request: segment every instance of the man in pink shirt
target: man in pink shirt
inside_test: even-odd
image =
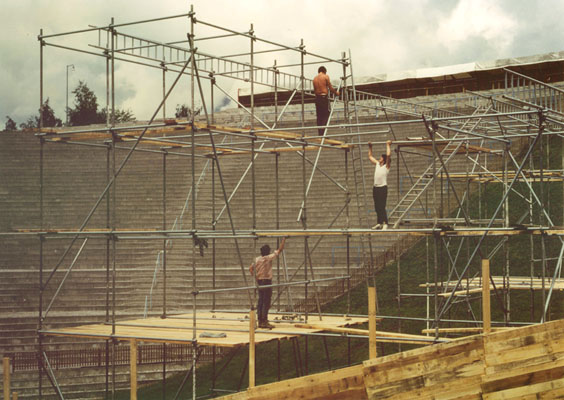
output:
[[[250,265],[249,270],[251,275],[254,275],[259,286],[272,285],[272,261],[277,258],[284,248],[286,238],[283,238],[279,248],[271,254],[271,250],[268,244],[261,247],[261,256],[257,257],[254,262]],[[271,303],[272,291],[272,287],[265,288],[259,288],[259,295],[257,307],[258,319],[258,328],[271,329],[275,326],[268,323],[268,313]]]
[[[318,75],[314,77],[313,82],[315,97],[315,101],[317,120],[317,125],[322,126],[326,125],[329,117],[329,101],[328,96],[329,90],[337,96],[339,96],[339,92],[335,90],[331,84],[330,79],[324,66],[320,66],[318,69]],[[318,128],[318,135],[323,136],[325,128]]]

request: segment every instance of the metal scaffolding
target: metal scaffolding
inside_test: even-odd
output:
[[[425,321],[430,342],[440,342],[449,329],[488,331],[492,326],[515,326],[525,322],[511,320],[510,289],[530,289],[534,305],[534,290],[542,290],[542,303],[540,319],[532,308],[530,323],[547,321],[554,290],[560,287],[564,229],[558,228],[546,200],[549,182],[563,182],[562,166],[545,164],[551,141],[560,139],[564,127],[563,90],[506,69],[506,89],[486,96],[478,93],[467,94],[469,100],[462,112],[361,92],[355,89],[350,52],[333,59],[306,51],[303,41],[297,46],[288,46],[258,37],[252,27],[243,33],[198,19],[193,9],[186,14],[135,22],[96,27],[70,32],[45,35],[40,32],[40,105],[44,105],[44,48],[51,47],[105,58],[107,68],[106,127],[96,128],[46,129],[40,120],[40,229],[16,233],[40,237],[39,276],[38,361],[40,398],[44,372],[61,399],[63,397],[45,351],[44,338],[52,332],[43,326],[54,301],[71,270],[90,240],[105,240],[108,287],[106,294],[106,322],[112,329],[106,343],[107,391],[115,393],[116,317],[116,241],[153,240],[163,242],[156,264],[162,269],[163,299],[162,318],[167,318],[167,253],[176,239],[192,240],[192,360],[185,382],[192,377],[193,399],[196,395],[196,365],[199,353],[197,310],[198,295],[211,294],[213,311],[217,294],[235,290],[245,292],[252,315],[257,284],[248,282],[239,243],[269,238],[295,237],[303,240],[303,262],[290,277],[284,258],[280,262],[274,305],[286,296],[289,313],[301,313],[306,323],[312,312],[322,320],[323,289],[318,285],[333,279],[349,295],[352,287],[365,280],[374,289],[378,273],[390,262],[397,264],[397,316],[377,315],[384,319],[402,321]],[[44,146],[53,143],[107,148],[107,183],[78,229],[44,229]],[[135,152],[148,152],[162,155],[162,229],[118,230],[116,224],[116,180]],[[394,229],[386,231],[371,230],[363,147],[377,134],[392,136],[396,150],[398,199],[389,214]],[[162,99],[147,123],[134,126],[117,126],[112,120],[115,110],[115,62],[129,63],[162,70]],[[306,104],[312,96],[312,82],[304,76],[306,66],[328,62],[343,69],[340,84],[341,97],[333,99],[328,126],[306,124]],[[302,202],[297,217],[301,229],[280,229],[279,156],[284,152],[294,152],[301,157]],[[190,208],[189,228],[167,220],[167,165],[169,157],[186,157],[191,164],[191,189],[181,215]],[[270,230],[257,227],[256,160],[261,154],[275,157],[277,223]],[[325,176],[343,193],[344,205],[324,229],[308,226],[308,197],[317,172]],[[402,293],[400,255],[423,236],[426,242],[428,280],[423,285],[426,294]],[[321,239],[340,236],[346,243],[347,275],[327,279],[315,277],[312,256]],[[215,241],[231,241],[244,285],[236,288],[215,288]],[[166,101],[184,76],[190,79],[190,109],[195,110],[198,100],[202,105],[203,117],[197,122],[194,113],[186,121],[166,119]],[[174,20],[186,22],[187,40],[161,42],[124,32],[128,27]],[[511,238],[526,235],[531,239],[531,277],[518,280],[510,274],[508,245]],[[232,127],[215,125],[214,95],[219,90],[249,115],[248,126]],[[241,229],[234,220],[230,203],[242,182],[251,175],[250,229]],[[213,191],[212,222],[197,221],[197,189],[210,167]],[[210,241],[213,254],[214,287],[206,289],[198,287],[197,251]],[[345,184],[337,181],[318,165],[323,151],[341,151],[344,155]],[[249,51],[218,56],[197,48],[197,44],[227,39],[245,41]],[[240,156],[248,167],[231,193],[226,189],[222,158]],[[70,241],[55,267],[47,270],[42,256],[45,241],[62,239]],[[261,117],[254,103],[257,85],[273,94],[274,115],[272,123]],[[428,316],[420,318],[402,317],[402,299],[425,296]],[[243,106],[223,84],[229,79],[250,85],[250,107]],[[256,59],[279,52],[293,53],[298,61],[285,65],[262,66]],[[49,304],[43,293],[71,253],[76,253]],[[59,39],[86,34],[97,35],[98,40],[83,48],[59,44]],[[381,256],[371,241],[388,235],[399,238],[391,253]],[[106,210],[105,229],[87,229],[92,216],[104,202]],[[528,204],[529,212],[517,217],[509,214],[510,195]],[[352,271],[350,240],[359,240],[362,267]],[[490,321],[489,288],[495,295],[503,321]],[[292,103],[298,103],[299,122],[280,127]],[[481,198],[487,184],[502,187],[496,203]],[[489,276],[489,260],[502,256],[503,276]],[[428,161],[424,170],[413,170],[406,157],[415,155]],[[413,125],[423,136],[402,138],[395,130]],[[294,305],[291,286],[303,286],[304,301]],[[557,256],[546,253],[548,240],[558,241],[561,250]],[[220,189],[224,205],[215,204],[216,186]],[[376,355],[376,337],[370,336],[371,357]],[[215,32],[206,37],[195,33],[201,27]],[[464,320],[450,315],[462,309],[469,317]],[[221,217],[228,219],[228,229],[217,229]],[[127,153],[119,165],[115,159],[118,149]],[[481,319],[475,308],[476,299],[482,299]],[[345,216],[345,226],[334,226],[339,216]],[[202,175],[196,176],[196,160],[201,161]],[[536,241],[540,241],[541,253],[533,257]],[[167,90],[167,72],[176,76]],[[356,207],[357,222],[352,219],[350,206]],[[342,107],[342,119],[335,122],[337,109]],[[278,100],[281,92],[287,100],[283,106]],[[541,265],[541,277],[537,277],[536,263]],[[318,128],[325,128],[323,137],[316,134]],[[350,315],[350,297],[346,300]]]

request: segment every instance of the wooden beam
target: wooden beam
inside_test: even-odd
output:
[[[376,336],[376,288],[373,286],[368,286],[368,307],[369,329],[369,358],[373,359],[377,357],[377,350],[376,343],[377,345]]]
[[[255,310],[251,308],[250,312],[249,325],[249,388],[252,388],[256,386],[255,383],[255,321],[256,323],[255,314]]]
[[[8,357],[4,357],[3,360],[3,391],[4,399],[9,400],[10,398],[11,383],[10,366],[10,358]]]
[[[483,283],[482,288],[482,305],[482,315],[484,331],[485,334],[489,334],[491,331],[491,320],[490,287],[489,283],[490,279],[490,264],[489,259],[482,259],[482,279]]]
[[[130,342],[130,400],[137,400],[137,360],[138,348],[136,339],[132,339]]]
[[[377,342],[395,343],[420,344],[418,345],[426,344],[420,341],[422,340],[429,340],[429,344],[432,344],[432,338],[426,336],[383,331],[376,331]],[[326,327],[321,324],[295,324],[296,328],[312,329],[330,332],[363,336],[370,336],[370,331],[368,330],[344,327],[331,327],[333,326]],[[445,339],[446,341],[450,341],[449,339]],[[377,321],[382,319],[377,318]],[[387,339],[382,339],[383,337]]]
[[[483,327],[465,327],[461,328],[439,328],[438,331],[440,333],[466,333],[479,334],[483,332]],[[495,327],[490,329],[492,332],[505,331],[503,330],[516,329],[512,327]],[[422,332],[424,334],[434,334],[438,329],[423,329]]]

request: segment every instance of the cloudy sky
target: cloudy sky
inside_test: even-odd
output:
[[[46,35],[108,25],[113,17],[116,24],[187,13],[192,3],[198,19],[241,32],[249,31],[251,23],[257,36],[290,46],[298,46],[302,38],[307,51],[338,59],[343,51],[352,54],[354,76],[359,77],[401,71],[540,54],[564,50],[564,0],[264,0],[159,0],[0,0],[0,13],[3,17],[0,29],[0,130],[9,116],[19,124],[38,111],[39,103],[39,46],[37,38],[41,28]],[[44,58],[44,97],[48,98],[57,116],[64,120],[66,96],[66,72],[69,64],[69,92],[82,80],[97,94],[99,104],[105,104],[105,62],[100,58],[46,46]],[[116,102],[118,107],[131,110],[138,119],[149,119],[162,97],[162,71],[117,63],[116,68]],[[187,19],[175,19],[168,24],[159,23],[123,28],[127,33],[166,42],[185,39],[188,27]],[[234,44],[228,39],[224,41],[210,40],[197,44],[200,50],[216,55],[249,50],[248,42]],[[99,36],[91,33],[55,39],[60,45],[77,46],[95,53]],[[167,104],[167,114],[174,114],[175,104],[189,103],[189,79],[182,80]],[[277,65],[296,62],[287,52],[257,56],[257,62],[270,66],[276,58]],[[227,92],[235,95],[245,82],[229,80],[221,84]],[[196,35],[206,36],[212,33],[197,23]],[[339,68],[328,67],[331,77],[341,76]],[[305,75],[313,75],[317,66],[309,66]],[[169,72],[166,79],[168,86],[175,77]],[[69,97],[69,107],[73,105],[72,93]]]

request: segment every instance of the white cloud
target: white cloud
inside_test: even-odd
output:
[[[307,51],[334,58],[351,49],[355,77],[429,67],[436,67],[469,62],[563,50],[556,34],[554,39],[544,31],[547,26],[562,27],[560,20],[564,3],[560,0],[463,0],[456,2],[449,0],[353,0],[346,1],[328,0],[192,0],[198,19],[241,32],[248,31],[252,22],[257,36],[291,46],[298,46],[302,37]],[[108,25],[112,17],[119,23],[187,13],[191,3],[183,0],[46,0],[0,0],[0,15],[7,16],[0,28],[0,117],[9,115],[19,123],[36,113],[39,106],[39,48],[37,37],[41,28],[48,34],[87,28],[89,24]],[[105,59],[47,47],[45,53],[45,94],[58,117],[64,120],[65,88],[65,66],[74,63],[77,69],[68,76],[71,90],[83,79],[96,94],[100,104],[105,104]],[[138,118],[149,118],[162,97],[162,78],[159,70],[116,63],[116,100],[119,108],[130,108]],[[164,41],[185,39],[188,28],[188,18],[181,18],[168,24],[154,23],[145,24],[142,32],[137,25],[123,29],[139,35]],[[249,40],[198,41],[199,49],[217,55],[249,51]],[[299,56],[287,51],[256,56],[256,61],[267,65],[299,62]],[[176,104],[189,103],[188,79],[183,79],[167,106],[168,114],[173,114]],[[238,88],[249,87],[245,82],[224,79],[220,85],[235,96]],[[327,65],[332,79],[343,75],[339,65]],[[202,24],[196,24],[197,35],[206,35],[211,31]],[[305,76],[314,76],[317,65],[306,66]],[[97,42],[86,35],[76,35],[84,43]],[[173,73],[167,73],[167,88],[174,78]],[[266,48],[264,44],[257,44],[257,48]]]
[[[479,37],[484,39],[498,51],[502,52],[511,45],[517,25],[517,22],[504,9],[494,2],[486,0],[460,0],[457,6],[447,18],[440,22],[437,31],[437,39],[441,42],[452,52],[465,45],[466,41]]]

